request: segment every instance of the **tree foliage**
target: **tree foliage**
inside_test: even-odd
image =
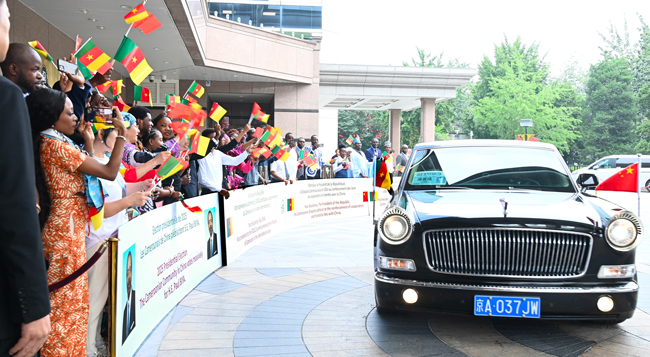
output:
[[[339,136],[338,141],[339,145],[343,145],[350,146],[345,142],[349,135],[359,136],[364,147],[369,147],[370,142],[373,138],[377,138],[382,144],[388,139],[388,111],[371,111],[349,110],[339,110],[338,118],[339,120],[338,128]]]
[[[533,119],[534,127],[529,129],[529,133],[534,133],[539,140],[556,145],[561,152],[569,152],[569,143],[579,137],[575,130],[579,122],[577,115],[580,109],[575,107],[575,90],[568,84],[547,84],[548,66],[544,64],[538,54],[537,44],[528,47],[518,38],[513,44],[509,44],[506,38],[503,44],[495,47],[495,63],[486,57],[479,68],[479,74],[483,73],[481,80],[475,87],[475,106],[472,113],[476,116],[476,124],[482,138],[514,139],[525,131],[520,126],[520,119]]]
[[[635,95],[632,90],[633,72],[629,67],[628,60],[624,58],[612,58],[606,59],[591,67],[586,87],[586,93],[585,110],[583,116],[583,125],[584,147],[583,158],[587,161],[603,156],[615,154],[633,154],[637,138],[635,134],[638,118]]]

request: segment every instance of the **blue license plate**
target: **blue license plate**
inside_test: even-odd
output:
[[[519,317],[526,318],[540,318],[541,303],[540,298],[534,297],[522,297],[500,296],[486,296],[476,295],[474,303],[474,315],[479,316]]]

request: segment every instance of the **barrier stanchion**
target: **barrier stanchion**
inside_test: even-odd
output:
[[[109,277],[108,281],[109,287],[109,297],[108,304],[109,308],[108,327],[109,339],[108,348],[108,357],[116,357],[117,333],[117,326],[116,322],[117,314],[117,282],[118,260],[118,245],[119,239],[114,237],[108,239],[109,269]]]

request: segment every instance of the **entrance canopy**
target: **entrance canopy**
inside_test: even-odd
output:
[[[320,108],[352,110],[388,110],[393,109],[410,110],[421,106],[421,98],[435,98],[437,102],[455,98],[457,89],[467,83],[477,74],[477,70],[473,69],[391,66],[345,65],[332,64],[320,64],[320,87],[319,104]]]

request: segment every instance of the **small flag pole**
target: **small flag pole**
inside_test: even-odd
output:
[[[90,37],[84,44],[80,46],[78,50],[74,53],[74,57],[76,60],[77,54],[79,51],[79,49],[83,48],[85,45],[86,44],[90,41],[91,41],[92,37]]]
[[[641,190],[641,170],[642,166],[641,159],[641,155],[639,152],[637,155],[638,159],[637,174],[637,190],[638,216],[640,219],[641,215],[641,210],[640,212],[641,206],[641,194],[640,196]]]
[[[253,119],[253,115],[251,113],[251,115],[248,122],[249,126],[251,124]]]
[[[133,27],[133,26],[132,22],[127,30],[126,35],[125,33],[125,37],[127,37],[130,31]]]

